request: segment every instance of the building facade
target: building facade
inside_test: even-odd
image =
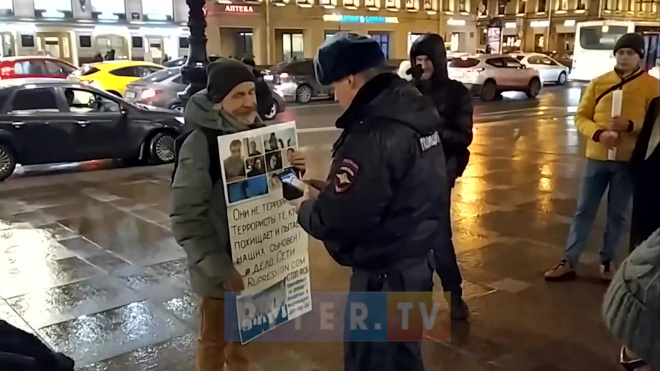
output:
[[[207,2],[207,33],[209,53],[234,57],[253,56],[258,64],[272,64],[284,61],[313,57],[319,45],[329,36],[340,31],[354,31],[370,35],[379,41],[386,57],[391,60],[406,59],[411,43],[421,34],[427,32],[447,33],[447,46],[454,50],[477,51],[476,11],[471,9],[467,0],[449,1],[450,6],[446,12],[442,11],[437,0],[295,0],[270,0],[266,2]]]
[[[0,51],[0,56],[5,56],[46,54],[66,60],[77,65],[91,61],[96,53],[104,54],[114,48],[116,59],[152,60],[159,63],[165,55],[175,58],[180,55],[187,55],[189,33],[185,25],[188,15],[188,9],[185,0],[0,0],[0,37],[2,41]]]
[[[444,36],[448,50],[471,53],[486,49],[487,26],[496,19],[502,23],[504,50],[572,52],[575,41],[576,24],[583,21],[599,19],[633,20],[659,26],[658,3],[651,0],[271,0],[255,1],[218,0],[207,2],[207,32],[209,53],[224,56],[253,56],[258,64],[272,64],[287,60],[313,57],[318,47],[327,36],[339,31],[355,31],[370,35],[380,42],[386,56],[393,61],[406,58],[411,44],[418,35],[425,32],[437,32]]]
[[[371,35],[381,44],[384,54],[391,60],[406,59],[411,43],[423,32],[437,32],[444,36],[448,50],[471,53],[486,49],[487,28],[494,20],[502,24],[504,50],[572,52],[575,41],[576,23],[596,19],[631,20],[659,27],[658,0],[256,0],[207,0],[206,6],[208,54],[233,57],[253,56],[257,64],[267,65],[289,60],[313,57],[318,47],[326,37],[340,31],[351,30]],[[165,55],[174,58],[188,54],[187,6],[185,0],[0,0],[0,56],[47,54],[78,64],[87,63],[97,54],[114,49],[116,58],[161,61]]]
[[[575,42],[576,23],[600,19],[633,21],[646,23],[650,26],[660,26],[660,15],[658,11],[659,5],[657,1],[645,0],[483,0],[479,7],[478,16],[481,35],[485,35],[487,25],[490,19],[499,18],[503,24],[503,44],[511,49],[518,49],[528,52],[555,51],[559,53],[566,52],[572,52]]]

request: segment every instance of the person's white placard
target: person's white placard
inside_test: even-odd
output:
[[[291,167],[290,155],[299,148],[295,121],[218,137],[219,153],[227,207],[228,223],[232,257],[235,267],[244,278],[245,290],[236,298],[240,339],[243,344],[274,328],[303,314],[311,311],[312,307],[308,251],[308,236],[298,224],[295,208],[283,199],[282,186],[277,174]]]
[[[612,118],[617,117],[621,115],[622,108],[623,92],[622,90],[614,90],[612,98],[612,107],[611,116]],[[608,161],[616,161],[617,153],[617,147],[608,149]]]

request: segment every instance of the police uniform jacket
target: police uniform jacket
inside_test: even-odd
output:
[[[377,76],[362,87],[345,113],[337,120],[336,126],[344,131],[334,146],[331,169],[324,188],[316,199],[303,202],[299,214],[299,224],[312,236],[324,242],[327,251],[339,264],[366,270],[386,269],[404,259],[427,258],[431,247],[440,237],[449,218],[448,187],[445,160],[437,124],[441,119],[433,105],[414,87],[394,74],[386,73]]]

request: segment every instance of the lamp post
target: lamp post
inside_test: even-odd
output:
[[[209,63],[206,50],[207,39],[205,35],[205,29],[207,25],[204,10],[205,0],[186,0],[189,10],[189,17],[187,25],[190,31],[189,42],[189,55],[186,64],[182,66],[182,74],[184,81],[189,84],[184,91],[179,93],[178,95],[184,107],[191,96],[206,87],[206,68]]]

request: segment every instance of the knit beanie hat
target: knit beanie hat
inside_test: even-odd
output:
[[[314,68],[317,80],[320,84],[328,86],[332,83],[340,80],[347,76],[356,74],[370,68],[376,67],[385,63],[385,58],[380,45],[377,41],[369,37],[352,32],[339,32],[328,38],[319,48],[316,57],[314,60]]]
[[[629,33],[622,35],[616,43],[613,51],[615,55],[619,49],[625,48],[629,48],[635,51],[640,57],[640,58],[644,58],[645,52],[645,43],[642,35],[635,33]]]
[[[238,60],[221,58],[216,61],[209,64],[207,68],[207,84],[208,98],[213,104],[221,102],[233,88],[242,83],[250,81],[254,82],[254,75],[245,64]]]

